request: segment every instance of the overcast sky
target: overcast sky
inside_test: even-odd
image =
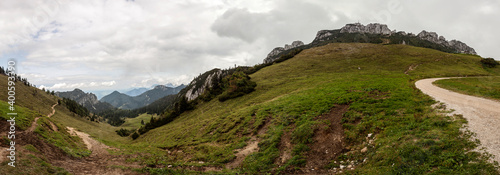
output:
[[[390,29],[415,33],[425,30],[437,32],[448,40],[455,39],[460,40],[474,48],[479,55],[500,60],[500,31],[500,4],[499,0],[454,1],[450,0],[437,2],[433,0],[420,1],[398,0],[387,1],[377,0],[364,1],[316,0],[148,0],[42,0],[38,1],[18,0],[14,1],[0,1],[0,65],[5,66],[10,58],[17,59],[18,73],[34,84],[57,91],[65,91],[79,88],[85,91],[118,90],[136,87],[149,87],[154,84],[188,84],[196,75],[215,68],[227,68],[235,65],[253,65],[261,62],[273,48],[299,40],[307,44],[313,40],[317,31],[325,29],[338,29],[348,23],[358,22],[365,24],[377,22],[387,24]]]

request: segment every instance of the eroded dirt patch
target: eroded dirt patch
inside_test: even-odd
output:
[[[345,147],[343,125],[342,127],[341,121],[343,114],[348,110],[349,106],[347,105],[336,105],[329,113],[321,116],[317,116],[317,121],[320,121],[321,123],[317,128],[314,135],[313,139],[313,143],[308,145],[310,149],[306,155],[307,162],[304,168],[300,170],[292,173],[303,174],[327,174],[331,173],[324,167],[327,165],[333,160],[337,158],[341,154],[344,147]]]
[[[240,149],[234,150],[238,153],[235,154],[236,158],[232,161],[227,164],[226,163],[226,168],[231,169],[236,168],[241,165],[245,158],[252,153],[256,152],[259,150],[258,143],[260,142],[260,138],[258,136],[264,135],[265,133],[268,129],[271,122],[269,118],[257,132],[257,135],[252,136],[245,147]]]

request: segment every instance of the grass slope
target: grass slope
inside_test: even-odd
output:
[[[65,130],[66,126],[74,126],[74,124],[79,124],[79,126],[86,126],[81,123],[74,122],[84,119],[74,115],[67,108],[57,105],[55,115],[48,119],[46,115],[52,112],[51,106],[57,103],[58,98],[36,88],[27,86],[21,83],[17,82],[15,88],[16,91],[15,112],[19,114],[16,117],[16,138],[12,140],[16,142],[16,168],[7,165],[8,161],[0,162],[0,174],[68,174],[64,169],[51,165],[51,159],[57,158],[61,158],[61,154],[69,157],[78,158],[84,157],[90,154],[82,140],[76,136],[72,136]],[[0,93],[0,110],[2,114],[0,125],[2,129],[0,133],[7,133],[8,123],[5,121],[10,117],[5,114],[12,111],[8,111],[7,93]],[[0,87],[7,90],[7,77],[4,75],[0,75]],[[37,126],[33,132],[23,131],[29,128],[37,117],[40,117],[37,122]],[[2,149],[7,146],[9,139],[2,135],[1,144]],[[57,131],[53,131],[52,124],[57,128]],[[96,126],[90,130],[99,130]],[[92,122],[85,120],[87,125]],[[56,117],[61,120],[55,119]]]
[[[434,84],[438,85],[440,87],[458,92],[470,95],[485,97],[491,99],[500,100],[500,77],[475,77],[471,78],[449,79],[436,81]]]
[[[235,160],[234,150],[246,146],[248,140],[264,127],[266,132],[257,136],[259,142],[259,151],[248,156],[237,171],[256,173],[271,172],[292,172],[307,173],[308,150],[320,143],[313,140],[314,134],[324,129],[322,123],[327,122],[316,119],[338,105],[349,105],[348,111],[343,115],[344,139],[345,149],[327,164],[317,168],[324,170],[339,168],[342,162],[351,161],[362,162],[366,157],[368,162],[356,164],[356,170],[349,172],[362,174],[403,173],[416,174],[431,173],[497,173],[493,166],[485,161],[487,157],[471,151],[477,144],[468,140],[470,136],[459,131],[464,120],[459,118],[452,120],[439,114],[428,106],[435,102],[414,87],[414,80],[430,77],[499,75],[500,69],[484,69],[479,62],[481,58],[477,56],[446,53],[429,49],[400,45],[350,44],[343,43],[324,46],[305,50],[290,60],[264,68],[250,76],[257,84],[256,91],[241,97],[223,102],[215,100],[198,105],[195,110],[186,112],[172,122],[162,127],[152,130],[133,142],[128,148],[149,148],[148,156],[135,159],[153,167],[165,167],[169,165],[182,168],[191,167],[209,167],[224,168],[224,164]],[[280,142],[286,135],[291,135],[292,156],[280,168],[276,160],[284,153],[280,148]],[[147,168],[143,170],[154,173],[174,173],[169,169]],[[375,133],[377,138],[371,146],[367,144],[365,138],[368,133]],[[362,147],[369,147],[368,152],[360,153]]]

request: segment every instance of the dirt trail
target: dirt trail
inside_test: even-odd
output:
[[[456,110],[451,114],[462,114],[468,121],[468,129],[477,134],[477,138],[481,141],[482,146],[486,147],[486,151],[494,155],[495,156],[494,160],[500,162],[500,102],[453,92],[436,86],[432,84],[435,81],[443,79],[450,79],[448,78],[434,78],[430,79],[419,80],[415,84],[420,90],[424,93],[434,98],[438,101],[445,103],[447,107]]]
[[[70,173],[80,175],[80,174],[91,175],[100,175],[104,174],[109,175],[138,174],[140,174],[129,170],[124,170],[117,168],[113,168],[113,166],[140,168],[140,166],[133,163],[127,163],[124,156],[110,155],[106,149],[115,149],[101,143],[92,138],[88,134],[77,131],[73,128],[67,127],[69,133],[81,138],[87,147],[92,152],[89,157],[81,158],[76,158],[68,157],[61,152],[61,156],[52,152],[55,148],[43,151],[52,159],[51,163],[56,166],[64,168]],[[28,139],[34,137],[33,132],[37,126],[37,122],[40,117],[36,117],[31,126],[25,131],[21,132],[23,137],[31,141],[37,141],[37,139]],[[46,116],[50,118],[56,113],[55,107],[57,104],[52,105],[52,112]],[[57,132],[58,130],[57,126],[49,120],[52,130]],[[33,143],[32,143],[34,145],[38,145]]]
[[[90,138],[89,134],[83,133],[85,132],[80,132],[71,127],[67,127],[68,131],[71,135],[80,137],[83,141],[87,147],[88,150],[92,151],[91,157],[99,157],[107,155],[109,155],[107,149],[111,149],[112,148],[108,146],[103,144],[92,138]]]
[[[33,132],[37,125],[37,122],[40,117],[36,117],[33,123],[32,124],[25,132]],[[55,107],[57,104],[57,103],[52,106],[52,112],[46,116],[50,118],[51,116],[55,114]],[[56,126],[51,122],[50,122],[52,129],[52,130],[56,131],[58,130]]]
[[[112,175],[133,174],[139,174],[128,170],[124,170],[116,168],[112,168],[112,166],[118,166],[140,168],[140,166],[125,162],[125,158],[109,154],[108,149],[115,149],[103,144],[92,138],[87,134],[70,127],[67,127],[68,131],[72,135],[77,136],[81,138],[87,147],[92,152],[90,156],[83,159],[77,160],[72,159],[66,160],[56,161],[55,165],[65,168],[68,171],[74,174],[86,174],[84,175],[93,174],[99,175],[102,174]]]

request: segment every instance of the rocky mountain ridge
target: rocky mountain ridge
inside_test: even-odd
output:
[[[86,108],[90,111],[94,113],[100,112],[106,110],[114,108],[114,107],[107,103],[100,102],[95,94],[91,93],[86,93],[82,90],[77,88],[72,91],[62,92],[56,92],[55,95],[60,97],[63,98],[67,98],[73,100]]]
[[[450,53],[477,54],[474,49],[461,41],[455,40],[447,41],[444,36],[440,36],[434,32],[428,32],[424,30],[417,35],[411,33],[407,33],[403,31],[390,30],[386,24],[372,23],[365,26],[365,25],[358,23],[354,23],[352,24],[347,24],[342,28],[334,30],[322,30],[318,31],[315,38],[311,43],[304,45],[302,41],[294,41],[294,43],[302,43],[302,44],[292,44],[291,46],[285,45],[285,48],[281,47],[274,48],[267,56],[264,60],[264,64],[272,63],[288,50],[299,47],[304,48],[309,48],[327,44],[329,43],[344,42],[352,42],[383,43],[382,39],[389,39],[389,43],[384,44],[404,44],[435,49]]]
[[[265,60],[264,58],[264,63],[271,63],[273,62],[275,57],[284,51],[299,47],[304,45],[305,44],[301,41],[293,41],[291,44],[291,45],[286,44],[284,47],[277,47],[272,50],[267,56]]]

